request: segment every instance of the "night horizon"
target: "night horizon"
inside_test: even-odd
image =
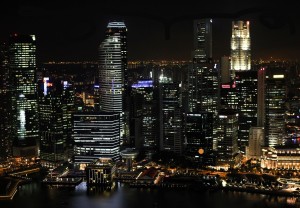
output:
[[[6,6],[9,10],[3,12],[2,16],[10,21],[5,21],[0,36],[0,41],[6,41],[11,33],[36,35],[37,41],[37,59],[39,63],[51,61],[98,61],[98,48],[104,37],[106,27],[109,21],[124,21],[128,29],[128,60],[184,60],[188,61],[192,59],[193,41],[193,20],[204,17],[213,19],[213,59],[218,60],[223,56],[230,56],[231,21],[236,20],[250,20],[251,48],[252,60],[269,59],[299,60],[300,42],[298,38],[299,23],[296,19],[295,9],[290,6],[275,4],[265,6],[263,3],[249,3],[245,5],[229,4],[218,4],[214,7],[207,2],[203,9],[198,12],[192,6],[180,5],[163,6],[156,11],[153,6],[134,7],[134,5],[122,3],[110,12],[111,7],[108,3],[98,4],[63,4],[58,7],[53,4],[47,3],[34,5],[31,1],[20,3],[14,11],[12,5]],[[178,13],[183,6],[183,13]]]

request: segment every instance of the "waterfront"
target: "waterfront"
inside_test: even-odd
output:
[[[21,187],[16,194],[13,200],[9,201],[0,201],[0,207],[3,208],[83,208],[87,207],[90,208],[141,208],[139,207],[148,208],[164,207],[181,208],[199,207],[220,208],[226,207],[237,208],[252,208],[295,207],[300,207],[300,202],[297,201],[297,197],[291,197],[273,196],[261,194],[232,191],[217,190],[213,191],[199,191],[177,190],[143,189],[131,188],[123,184],[119,184],[117,189],[112,191],[102,190],[96,190],[88,192],[84,182],[79,185],[75,188],[61,188],[45,186],[35,182],[34,183],[26,184]]]

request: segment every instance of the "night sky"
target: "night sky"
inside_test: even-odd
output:
[[[235,19],[249,20],[252,45],[252,59],[280,58],[300,60],[300,13],[295,1],[283,1],[279,3],[268,4],[257,1],[195,1],[187,0],[180,4],[163,4],[158,1],[151,1],[136,3],[118,0],[112,1],[105,0],[97,1],[76,1],[63,0],[43,2],[35,1],[0,2],[0,16],[1,20],[0,41],[6,41],[10,33],[18,33],[35,34],[37,38],[38,62],[53,61],[97,61],[98,47],[103,38],[108,21],[123,20],[128,28],[128,60],[190,60],[191,56],[193,40],[193,19],[209,17],[213,19],[213,55],[216,60],[225,55],[230,56],[231,21]]]

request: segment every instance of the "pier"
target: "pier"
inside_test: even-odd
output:
[[[60,186],[64,186],[68,187],[73,186],[71,187],[79,185],[83,180],[82,178],[68,178],[64,177],[58,178],[54,177],[56,178],[46,178],[41,182],[44,184],[49,185]]]
[[[0,200],[12,200],[16,193],[18,189],[19,183],[20,185],[21,180],[7,177],[0,179]]]

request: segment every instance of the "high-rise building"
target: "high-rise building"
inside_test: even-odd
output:
[[[99,50],[99,94],[100,98],[99,101],[100,111],[107,112],[117,112],[120,114],[121,124],[120,134],[122,139],[121,144],[129,137],[129,124],[128,111],[127,106],[125,100],[128,98],[127,93],[128,83],[127,76],[127,30],[126,26],[124,22],[114,22],[109,22],[107,26],[106,37],[100,45]]]
[[[264,128],[262,127],[251,127],[249,133],[249,145],[246,150],[246,155],[247,159],[260,159],[262,155],[262,148],[264,145]]]
[[[233,21],[232,24],[231,48],[231,70],[237,71],[242,70],[250,70],[251,68],[251,50],[250,29],[250,22],[248,21]]]
[[[37,156],[38,153],[37,148],[39,136],[38,109],[37,94],[36,71],[36,42],[35,35],[26,35],[14,34],[10,36],[9,43],[9,63],[8,63],[10,74],[12,97],[12,102],[13,124],[12,128],[15,133],[14,137],[13,152],[13,156]]]
[[[192,64],[189,69],[189,74],[188,78],[189,86],[189,97],[188,101],[189,105],[189,112],[202,111],[206,111],[215,113],[217,112],[218,94],[218,74],[217,70],[215,66],[212,62],[212,19],[201,19],[194,21],[194,43],[193,60]]]
[[[179,83],[160,83],[159,89],[160,101],[160,117],[159,122],[160,120],[160,150],[165,150],[170,151],[181,154],[182,152],[183,141],[182,140],[182,118],[181,95],[181,87]]]
[[[5,159],[8,157],[12,156],[12,148],[11,127],[11,120],[12,122],[11,115],[11,110],[10,95],[9,82],[8,53],[8,47],[7,43],[2,43],[0,46],[0,101],[1,99],[0,106],[0,116],[1,120],[0,125],[0,159]]]
[[[82,169],[84,169],[86,165],[97,159],[102,158],[110,158],[115,161],[118,161],[120,158],[120,114],[117,112],[102,112],[98,113],[88,112],[81,113],[75,113],[73,117],[73,122],[74,154],[74,163]]]
[[[277,145],[282,144],[285,131],[285,111],[286,113],[285,103],[287,96],[286,77],[286,73],[284,68],[274,68],[270,67],[266,69],[266,77],[265,84],[266,88],[265,93],[265,132],[266,140],[265,144],[268,146],[273,147]]]
[[[219,125],[217,133],[217,137],[218,141],[217,142],[218,160],[218,164],[226,164],[233,165],[236,155],[238,152],[238,115],[237,111],[230,109],[221,109],[219,113]]]
[[[239,116],[238,142],[239,150],[245,153],[245,149],[248,145],[250,128],[257,126],[257,71],[251,70],[245,71],[236,71],[235,73],[236,91],[238,99],[238,103],[237,107]]]
[[[197,19],[199,20],[194,20],[194,46],[193,57],[199,61],[197,62],[207,62],[207,60],[212,58],[212,19]]]
[[[221,78],[220,83],[223,84],[229,83],[231,80],[231,76],[230,72],[231,74],[230,65],[230,58],[227,56],[223,56],[222,58],[221,56],[220,67],[220,72]]]
[[[134,100],[135,106],[139,103],[140,107],[135,114],[140,114],[142,122],[142,126],[141,130],[142,136],[142,146],[144,150],[154,152],[158,150],[158,135],[159,135],[157,130],[159,126],[157,124],[158,117],[157,114],[157,110],[156,106],[157,102],[154,97],[154,90],[153,81],[148,79],[149,80],[138,80],[138,83],[132,84],[132,88],[131,93]]]
[[[40,157],[42,165],[50,167],[55,167],[61,165],[72,157],[68,154],[71,148],[70,145],[70,134],[69,130],[72,130],[71,109],[74,108],[74,97],[73,90],[71,85],[67,85],[67,82],[62,80],[49,77],[43,77],[43,81],[39,81],[39,107],[40,129],[41,134],[40,145]],[[70,104],[73,104],[71,108]]]
[[[213,165],[212,157],[210,157],[212,153],[213,147],[213,114],[205,111],[197,113],[188,113],[184,114],[184,154],[186,157],[190,157],[192,161],[198,162],[203,165]]]
[[[265,125],[265,88],[266,71],[265,68],[260,68],[262,69],[259,69],[257,73],[258,73],[257,92],[257,126],[260,127],[264,127]]]
[[[223,83],[221,84],[220,93],[220,108],[223,109],[233,109],[237,110],[238,106],[238,99],[236,83],[234,80],[233,80],[228,83]]]
[[[124,22],[109,22],[107,28],[105,40],[100,44],[99,51],[99,81],[100,107],[101,111],[108,112],[116,112],[123,113],[123,103],[124,91],[127,87],[127,47],[126,39],[127,29]]]
[[[212,61],[212,19],[200,19],[194,21],[194,50],[192,56],[193,61],[189,68],[188,75],[188,112],[197,113],[205,111],[213,114],[214,119],[211,120],[213,127],[214,136],[216,134],[217,124],[217,117],[219,98],[219,80],[218,71],[216,65]]]

